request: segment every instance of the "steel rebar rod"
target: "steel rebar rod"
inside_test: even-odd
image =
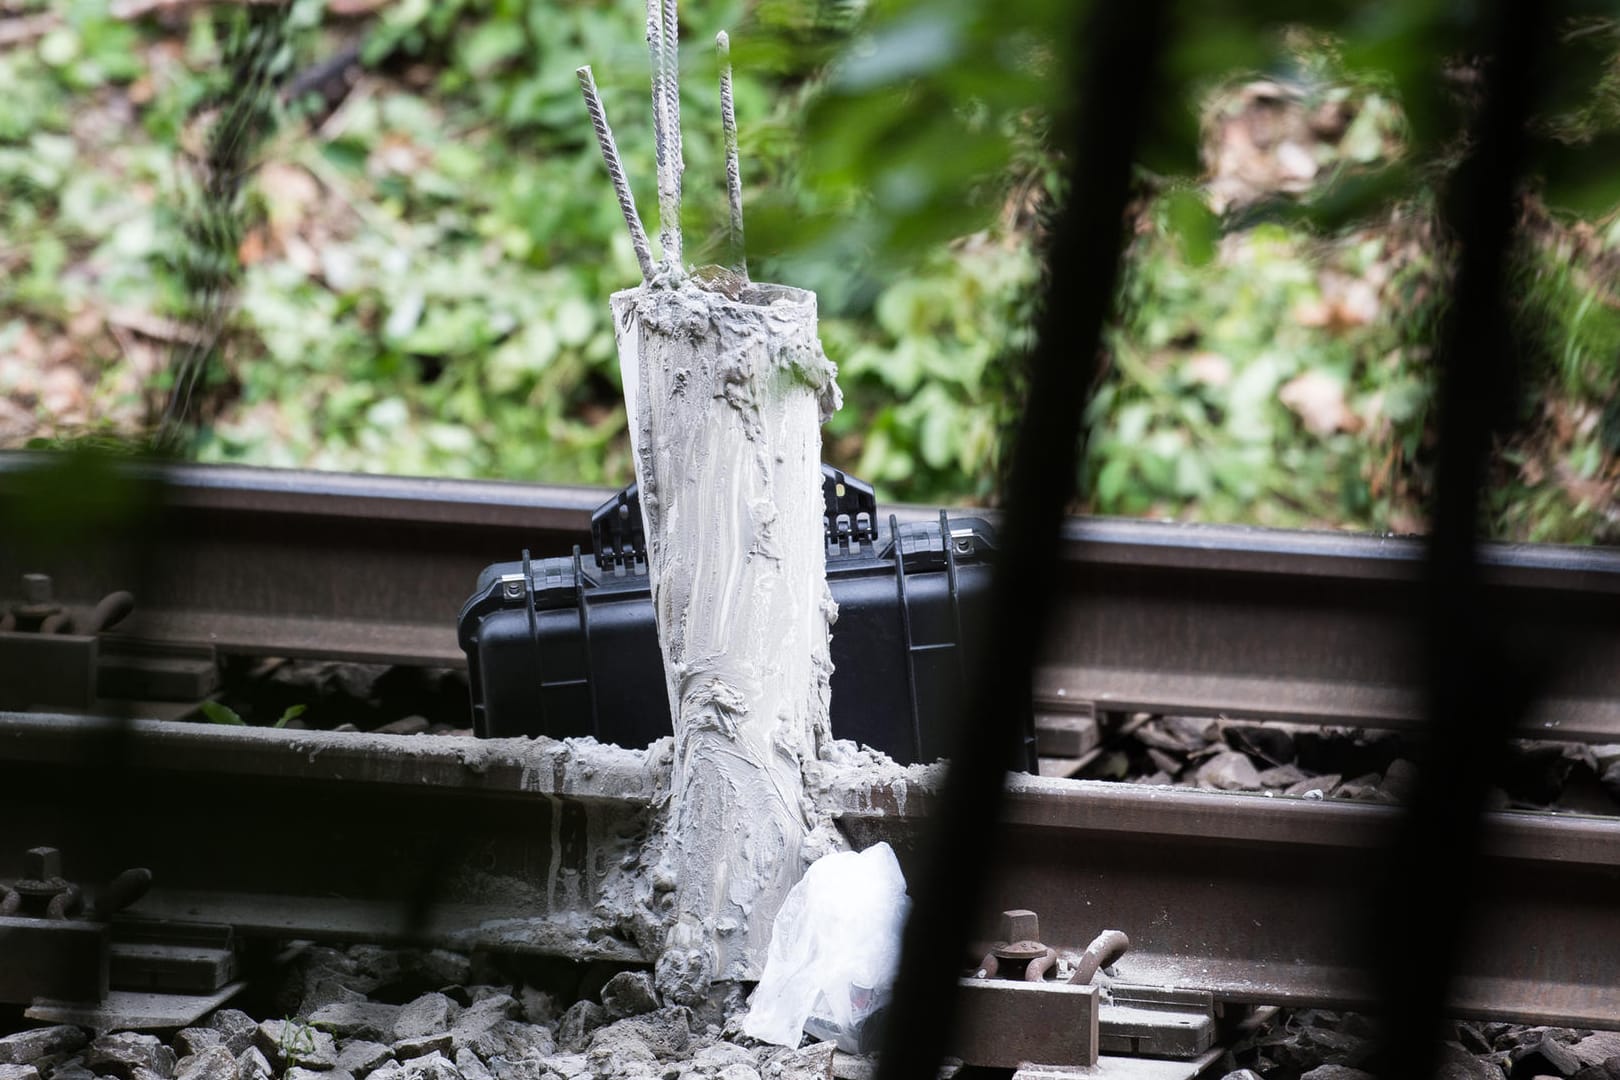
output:
[[[748,275],[743,223],[743,214],[738,139],[733,92],[733,84],[729,37],[724,30],[716,35],[716,44],[720,62],[720,99],[725,150],[729,212],[728,247],[731,263],[746,281]]]
[[[646,0],[646,22],[645,31],[650,60],[655,164],[660,216],[659,224],[660,264],[667,264],[674,246],[670,234],[671,217],[669,195],[670,190],[669,167],[671,149],[667,143],[666,134],[663,44],[663,32],[660,0]]]
[[[644,279],[649,279],[654,275],[649,241],[639,216],[610,127],[589,64],[575,70],[602,155],[622,213],[629,231],[634,251]]]

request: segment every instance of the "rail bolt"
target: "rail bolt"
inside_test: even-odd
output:
[[[12,891],[16,898],[14,902],[7,896],[8,913],[20,913],[35,917],[64,918],[76,911],[76,890],[61,874],[61,853],[54,847],[43,846],[25,850],[24,855],[24,877],[14,882]],[[59,900],[63,896],[69,897],[67,901]]]
[[[999,978],[1037,982],[1043,981],[1048,970],[1055,964],[1056,952],[1040,941],[1038,918],[1035,912],[1025,909],[1003,911],[1001,927],[1004,939],[993,944],[981,962],[976,978]]]
[[[6,628],[30,632],[54,633],[63,630],[66,619],[64,606],[54,601],[52,578],[48,574],[28,573],[21,576],[22,601],[12,607]]]
[[[1009,942],[1026,941],[1038,941],[1040,936],[1037,912],[1025,909],[1014,909],[1002,912],[1001,940]]]
[[[37,573],[24,573],[22,577],[22,592],[23,602],[28,605],[51,605],[53,594],[53,581],[50,575]]]
[[[24,854],[24,878],[42,881],[61,877],[62,864],[60,850],[53,847],[43,846],[26,850]]]

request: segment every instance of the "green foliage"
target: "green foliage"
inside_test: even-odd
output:
[[[1113,369],[1091,403],[1087,469],[1093,506],[1105,513],[1183,517],[1195,510],[1200,519],[1278,525],[1360,523],[1383,530],[1414,508],[1398,503],[1393,464],[1413,457],[1423,432],[1430,392],[1420,344],[1404,339],[1397,319],[1365,281],[1368,269],[1385,257],[1384,240],[1353,236],[1325,244],[1304,231],[1276,224],[1257,226],[1201,270],[1189,261],[1167,225],[1173,209],[1161,202],[1152,214],[1153,227],[1139,242],[1126,283],[1123,319],[1109,342]]]
[[[357,40],[361,74],[351,87],[314,86],[290,99],[243,95],[230,60],[250,41],[254,20],[229,6],[131,23],[109,15],[108,0],[71,0],[47,37],[0,58],[0,392],[48,413],[41,372],[73,366],[88,387],[62,424],[74,434],[132,430],[173,390],[173,355],[213,349],[201,395],[212,412],[195,451],[207,461],[608,484],[626,482],[631,470],[607,297],[640,277],[575,85],[574,67],[591,62],[647,225],[656,220],[642,5],[531,0],[399,0],[368,21],[335,22],[321,0],[296,0],[257,71],[298,75]],[[1429,351],[1446,288],[1445,248],[1434,229],[1434,192],[1455,160],[1475,70],[1460,65],[1478,29],[1476,8],[1427,0],[1369,5],[1331,0],[1311,8],[1214,0],[1176,3],[1160,86],[1138,158],[1142,200],[1083,470],[1092,510],[1194,518],[1401,529],[1421,528],[1431,423]],[[715,262],[723,244],[724,191],[711,39],[718,28],[732,31],[752,273],[818,291],[827,351],[841,366],[847,408],[829,427],[829,457],[875,482],[885,498],[941,502],[990,497],[1018,402],[1037,279],[1038,223],[1063,165],[1048,143],[1071,92],[1069,44],[1094,7],[1037,0],[689,0],[682,4],[687,246],[692,263]],[[1583,539],[1615,531],[1612,493],[1620,482],[1620,315],[1614,148],[1620,120],[1620,39],[1608,15],[1562,23],[1555,85],[1534,133],[1534,173],[1552,211],[1528,225],[1513,295],[1537,360],[1526,416],[1557,434],[1503,447],[1492,527],[1506,535]],[[1259,179],[1223,189],[1226,126],[1272,115],[1243,95],[1257,82],[1275,88],[1287,137],[1255,153]],[[253,108],[252,130],[276,133],[226,173],[244,183],[207,203],[208,167],[232,141],[231,101]]]
[[[246,726],[246,722],[238,712],[220,702],[210,700],[199,703],[199,708],[210,722],[225,725]],[[307,706],[300,704],[288,707],[271,726],[278,729],[283,728],[292,720],[303,715],[307,710]]]
[[[317,1047],[316,1032],[314,1027],[300,1020],[289,1017],[284,1019],[281,1031],[280,1051],[282,1059],[290,1066],[296,1065],[313,1055]]]
[[[209,700],[201,702],[199,706],[205,717],[211,722],[224,725],[245,726],[246,722],[235,710],[219,702]]]
[[[634,259],[592,140],[574,74],[577,64],[592,62],[640,204],[649,214],[656,205],[640,9],[634,5],[406,4],[392,6],[361,54],[378,65],[417,56],[431,60],[431,83],[418,89],[374,75],[318,129],[284,138],[260,182],[270,246],[284,246],[318,228],[330,241],[304,258],[266,258],[245,270],[241,301],[243,327],[259,340],[233,366],[241,403],[200,448],[204,457],[312,464],[318,467],[594,483],[622,483],[630,472],[607,295],[638,280]],[[690,46],[686,51],[687,233],[695,261],[705,261],[719,242],[723,173],[710,58]],[[775,122],[764,86],[740,70],[736,88],[747,172],[780,167],[786,146],[760,150],[759,131]],[[713,3],[682,5],[689,39],[701,42],[735,12]],[[347,211],[332,220],[332,201]]]
[[[881,402],[873,411],[844,409],[828,426],[828,435],[836,441],[860,438],[860,452],[853,469],[888,497],[947,502],[966,494],[986,499],[997,471],[999,426],[1008,419],[990,403],[1011,401],[1006,381],[1016,353],[1027,345],[1031,288],[1036,272],[1035,260],[1026,245],[993,243],[983,236],[941,253],[879,294],[874,310],[875,330],[849,320],[824,327],[825,346],[839,365],[844,391],[859,402]],[[964,492],[963,479],[971,479],[976,487]]]

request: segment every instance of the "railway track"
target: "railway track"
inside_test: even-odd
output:
[[[642,753],[537,741],[245,729],[36,712],[0,714],[0,814],[7,836],[61,848],[71,876],[99,882],[129,864],[153,869],[155,888],[119,918],[130,923],[223,923],[245,937],[416,941],[623,962],[644,960],[636,854],[659,783],[659,764]],[[1417,607],[1421,548],[1411,540],[1126,522],[1069,522],[1065,529],[1060,612],[1035,676],[1038,711],[1179,712],[1418,730],[1419,659],[1409,616]],[[1079,950],[1102,928],[1124,928],[1133,939],[1120,979],[1224,1002],[1365,1007],[1374,999],[1347,933],[1399,812],[1391,807],[1014,777],[1002,849],[968,854],[992,876],[992,909],[1036,909],[1049,944]],[[163,543],[143,575],[135,615],[103,638],[126,648],[460,667],[453,619],[479,569],[525,548],[556,555],[581,542],[605,491],[180,467],[167,473]],[[1491,816],[1475,940],[1452,1000],[1457,1015],[1598,1027],[1620,1025],[1620,820],[1501,812]],[[1620,552],[1491,546],[1484,559],[1489,586],[1513,617],[1517,647],[1546,660],[1554,677],[1520,735],[1620,742]],[[910,867],[939,777],[926,769],[882,774],[827,766],[820,793],[854,841],[890,840]],[[61,597],[94,598],[124,586],[113,566],[68,553],[34,552],[27,564],[0,548],[0,581],[46,572]],[[20,850],[2,850],[0,881],[21,876]],[[18,474],[0,468],[0,497]]]
[[[1422,545],[1411,539],[1071,518],[1064,527],[1059,611],[1034,675],[1037,711],[1066,714],[1085,709],[1239,716],[1418,730],[1422,650],[1411,615],[1421,607]],[[454,619],[480,569],[530,548],[538,558],[588,544],[589,513],[610,493],[594,489],[321,474],[242,468],[174,467],[165,473],[163,543],[145,572],[134,615],[107,638],[146,647],[207,649],[223,654],[319,658],[444,667],[464,667]],[[1482,558],[1485,577],[1513,626],[1512,644],[1551,675],[1520,733],[1531,737],[1620,743],[1620,551],[1532,545],[1486,545]],[[32,571],[52,575],[58,596],[93,599],[129,585],[112,565],[66,550],[37,552],[26,561],[0,546],[0,583]],[[26,462],[0,465],[0,499],[4,496]],[[936,512],[901,507],[900,520],[924,520]]]
[[[630,962],[642,962],[633,851],[645,834],[659,773],[658,756],[553,742],[247,729],[158,721],[116,722],[55,715],[0,713],[0,813],[8,835],[60,848],[71,877],[101,882],[129,864],[150,867],[155,885],[124,919],[226,923],[247,937],[398,941]],[[1035,909],[1048,944],[1079,952],[1102,928],[1124,928],[1133,944],[1118,966],[1120,982],[1204,993],[1225,1002],[1365,1008],[1375,1000],[1350,927],[1398,813],[1392,807],[1013,776],[1002,850],[969,854],[993,880],[991,910]],[[1490,816],[1475,940],[1452,1001],[1458,1016],[1602,1027],[1620,1024],[1620,936],[1612,931],[1620,900],[1620,820],[1500,812]],[[887,839],[909,871],[937,790],[938,769],[911,768],[877,776],[860,768],[827,766],[817,783],[843,830],[859,845]],[[0,879],[17,877],[19,851],[0,852]],[[988,917],[978,930],[989,941],[996,927]]]

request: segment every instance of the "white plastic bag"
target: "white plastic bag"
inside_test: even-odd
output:
[[[865,1020],[886,1003],[899,958],[902,929],[909,905],[904,877],[891,847],[883,841],[860,852],[835,852],[818,859],[791,890],[775,918],[766,964],[743,1024],[744,1032],[755,1039],[797,1048],[809,1021],[818,1036],[835,1039],[845,1050],[856,1050]]]

